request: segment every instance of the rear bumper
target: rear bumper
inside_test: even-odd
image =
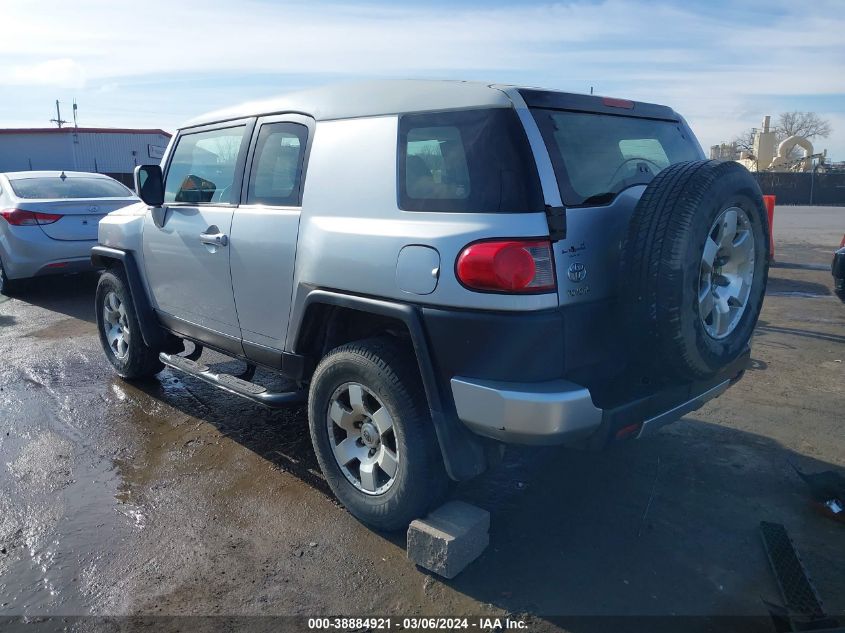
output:
[[[10,279],[20,279],[51,274],[59,274],[89,270],[93,268],[90,257],[91,248],[97,244],[96,240],[65,241],[51,239],[37,226],[24,226],[20,227],[6,227],[0,233],[0,253],[6,273]]]
[[[568,381],[558,380],[539,383],[508,383],[455,377],[450,381],[458,418],[475,433],[506,443],[542,445],[569,444],[600,448],[615,440],[646,437],[662,427],[701,407],[708,401],[719,396],[740,379],[748,363],[751,353],[747,352],[712,380],[667,387],[647,396],[613,408],[603,409],[596,407],[588,389]]]
[[[560,380],[537,383],[510,383],[478,380],[456,377],[450,381],[458,418],[475,433],[508,443],[533,444],[556,444],[587,435],[595,431],[602,422],[602,411],[593,404],[589,391],[585,388],[565,380]]]

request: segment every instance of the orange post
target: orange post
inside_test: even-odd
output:
[[[775,250],[773,234],[773,229],[774,211],[776,200],[776,196],[772,195],[763,195],[764,203],[767,211],[769,228],[770,248],[770,261],[774,261],[775,255]]]

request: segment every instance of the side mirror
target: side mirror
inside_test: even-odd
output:
[[[161,167],[158,165],[142,165],[135,168],[134,175],[135,190],[140,199],[149,206],[158,207],[162,206],[164,201],[164,187]]]

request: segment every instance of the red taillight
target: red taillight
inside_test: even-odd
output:
[[[633,109],[634,105],[633,101],[622,99],[607,97],[603,97],[602,101],[605,106],[612,107],[628,109]]]
[[[459,280],[466,286],[472,289],[505,292],[538,292],[556,289],[556,285],[551,246],[548,240],[504,240],[479,242],[466,246],[458,257],[456,264],[456,273]]]
[[[7,209],[0,212],[0,215],[11,225],[15,226],[42,225],[54,223],[63,217],[61,214],[54,214],[35,212],[18,209]]]

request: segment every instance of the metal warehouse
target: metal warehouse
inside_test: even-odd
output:
[[[30,170],[70,170],[103,173],[131,186],[133,172],[136,165],[147,164],[158,164],[172,135],[160,129],[93,128],[64,127],[56,128],[0,129],[0,172]]]

